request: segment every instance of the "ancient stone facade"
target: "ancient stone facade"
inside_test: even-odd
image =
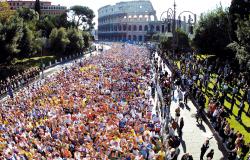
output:
[[[164,33],[167,31],[171,30],[172,26],[169,24],[163,23],[157,19],[156,12],[153,7],[151,2],[148,0],[135,0],[133,1],[121,2],[114,5],[108,5],[103,7],[98,10],[98,40],[117,41],[139,41],[143,42],[148,40],[150,36],[155,33]],[[182,27],[185,27],[185,23],[176,21],[176,24],[183,23]]]

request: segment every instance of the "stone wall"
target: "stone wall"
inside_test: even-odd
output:
[[[148,0],[138,0],[136,1],[132,1],[116,3],[115,5],[110,5],[102,7],[98,11],[98,40],[105,41],[139,41],[143,42],[148,40],[149,35],[153,35],[155,33],[164,33],[172,30],[172,26],[157,20],[156,12],[153,7],[151,2]],[[183,30],[187,32],[188,30],[185,21],[180,21]],[[176,23],[178,26],[179,21],[176,19]]]

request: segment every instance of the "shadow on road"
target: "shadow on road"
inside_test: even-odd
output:
[[[198,123],[200,124],[196,124],[197,127],[204,132],[206,132],[206,130],[204,126],[205,125]]]
[[[185,105],[186,108],[189,112],[191,110],[189,106],[186,104]]]
[[[186,144],[184,140],[181,140],[181,145],[183,149],[183,152],[186,153]]]

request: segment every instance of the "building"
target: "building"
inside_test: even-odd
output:
[[[91,32],[91,34],[94,38],[94,40],[98,40],[98,30],[97,29],[93,29]]]
[[[117,41],[139,41],[143,42],[149,40],[150,36],[156,33],[164,33],[167,31],[171,32],[172,28],[171,24],[164,23],[157,19],[156,12],[153,7],[151,2],[148,0],[132,0],[134,1],[120,2],[113,5],[108,5],[103,7],[98,10],[98,40]],[[180,26],[183,30],[188,32],[189,27],[185,21],[176,20],[176,24]]]
[[[46,15],[60,15],[66,12],[67,8],[68,7],[57,5],[52,5],[52,3],[48,1],[40,1],[41,10],[41,14]],[[35,1],[29,0],[30,1],[24,0],[8,0],[7,2],[9,3],[10,7],[12,10],[16,10],[23,7],[25,8],[29,8],[34,9],[35,3]]]

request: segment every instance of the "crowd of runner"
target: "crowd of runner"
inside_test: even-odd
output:
[[[174,148],[171,148],[171,144],[164,144],[161,138],[161,123],[158,114],[154,114],[154,107],[150,99],[150,95],[149,87],[151,82],[149,53],[147,49],[130,46],[113,45],[112,48],[104,53],[89,59],[75,63],[72,67],[63,69],[54,76],[48,77],[24,88],[13,97],[2,102],[0,108],[0,159],[66,159],[127,159],[157,159],[161,160],[167,157],[171,158]]]
[[[57,74],[36,82],[25,87],[13,97],[0,103],[0,158],[9,160],[22,159],[123,159],[128,160],[133,159],[144,160],[142,159],[172,160],[178,157],[183,125],[183,119],[179,119],[180,115],[177,107],[175,117],[169,122],[167,138],[161,134],[165,131],[160,120],[167,118],[167,106],[171,104],[172,86],[185,90],[184,103],[187,103],[187,95],[194,98],[199,106],[198,113],[202,113],[205,107],[206,100],[205,95],[210,89],[208,85],[212,78],[217,79],[212,89],[215,94],[210,100],[207,114],[212,124],[230,151],[229,158],[233,160],[237,157],[241,158],[246,157],[250,145],[245,143],[243,135],[232,128],[226,119],[228,112],[223,105],[228,93],[232,91],[232,104],[236,103],[237,94],[243,93],[238,116],[239,122],[244,108],[244,102],[250,102],[250,91],[247,87],[247,76],[240,74],[240,82],[235,78],[228,77],[228,74],[235,77],[228,65],[224,67],[209,64],[205,61],[200,61],[190,54],[181,57],[180,68],[176,67],[170,79],[168,73],[162,74],[161,67],[157,67],[157,59],[150,62],[150,54],[146,48],[136,46],[114,44],[111,49],[93,57],[75,63],[71,67],[62,69]],[[166,105],[161,104],[160,113],[156,109],[152,100],[157,82],[152,83],[152,79],[157,80],[158,75],[163,94],[163,99]],[[38,69],[33,72],[28,72],[24,78],[16,78],[9,83],[13,88],[19,84],[25,84],[33,74],[37,76]],[[181,156],[183,160],[192,159],[192,155],[186,153]],[[207,158],[213,159],[213,149],[207,154]],[[207,140],[203,145],[204,155],[207,149]],[[218,76],[214,77],[213,72],[216,68]],[[171,80],[176,80],[174,86]],[[177,129],[178,136],[174,134]],[[204,93],[201,89],[206,88]],[[6,92],[8,88],[4,87]],[[153,76],[153,72],[157,74]]]
[[[33,80],[38,76],[39,76],[40,69],[37,67],[31,67],[23,72],[16,75],[14,75],[3,80],[0,80],[0,96],[7,93],[9,89],[10,88],[14,90],[25,85]]]

